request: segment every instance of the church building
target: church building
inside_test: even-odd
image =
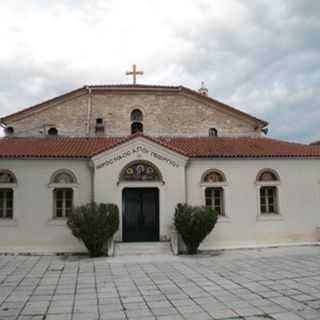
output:
[[[291,143],[266,137],[268,123],[208,96],[208,91],[203,85],[198,92],[182,86],[134,85],[95,85],[83,87],[1,118],[1,125],[5,131],[5,137],[0,139],[0,252],[75,252],[84,251],[84,247],[71,233],[66,224],[66,218],[74,206],[92,202],[117,204],[120,211],[120,227],[114,238],[120,242],[170,241],[174,221],[174,212],[178,203],[211,206],[219,212],[218,222],[212,232],[200,246],[204,249],[297,243],[312,243],[319,240],[320,215],[320,146]]]

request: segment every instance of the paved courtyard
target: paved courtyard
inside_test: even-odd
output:
[[[38,320],[105,319],[135,319],[144,320],[159,319],[163,320],[188,319],[197,320],[216,319],[281,320],[320,319],[320,246],[308,247],[274,248],[267,249],[214,252],[193,257],[147,257],[89,259],[85,257],[25,256],[0,256],[0,319]]]

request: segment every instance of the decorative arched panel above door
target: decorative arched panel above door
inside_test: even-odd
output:
[[[159,170],[155,165],[148,161],[140,160],[136,161],[134,161],[130,163],[125,167],[122,170],[120,174],[119,181],[154,181],[159,182],[163,181],[162,176]]]

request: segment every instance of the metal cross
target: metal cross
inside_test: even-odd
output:
[[[143,71],[139,71],[136,69],[136,65],[134,64],[133,63],[133,67],[132,71],[128,71],[127,70],[126,75],[132,75],[133,77],[133,85],[136,85],[136,76],[138,75],[142,75],[144,74]]]

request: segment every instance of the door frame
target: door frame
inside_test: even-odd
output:
[[[126,190],[146,190],[151,189],[155,190],[157,195],[156,216],[156,236],[156,240],[148,240],[151,242],[156,242],[160,241],[160,190],[161,189],[156,186],[152,186],[148,187],[144,186],[138,187],[133,187],[125,186],[121,191],[121,195],[122,213],[121,218],[122,216],[122,225],[121,229],[122,239],[123,242],[132,242],[125,240],[126,231],[125,233],[126,215],[126,211],[125,198],[124,194]]]

